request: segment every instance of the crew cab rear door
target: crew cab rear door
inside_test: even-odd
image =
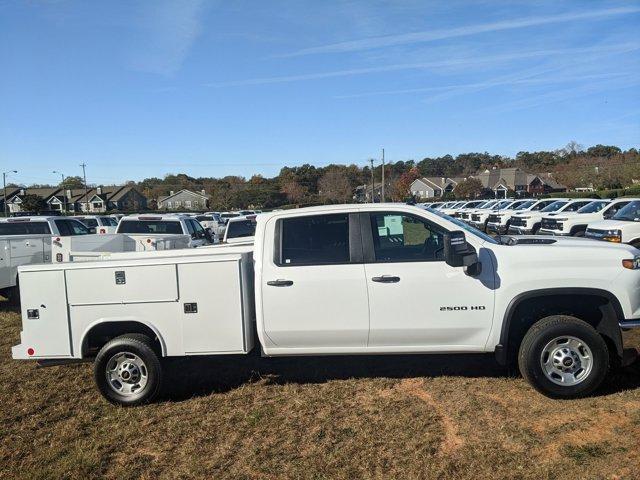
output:
[[[487,340],[492,322],[494,299],[494,270],[487,251],[483,248],[478,254],[484,270],[478,278],[466,275],[462,268],[451,267],[444,262],[444,228],[423,217],[405,212],[376,211],[361,214],[364,262],[368,288],[370,311],[370,332],[368,346],[373,349],[386,347],[410,351],[465,350],[482,350]]]
[[[266,255],[262,260],[261,290],[262,294],[262,310],[265,333],[276,347],[296,349],[302,353],[309,353],[356,347],[366,347],[369,328],[369,314],[366,281],[361,256],[360,230],[358,224],[358,214],[338,213],[297,215],[276,220],[266,238],[275,239],[274,255]]]

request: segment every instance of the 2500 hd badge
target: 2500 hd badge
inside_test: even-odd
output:
[[[481,305],[479,306],[442,306],[440,307],[440,311],[457,311],[476,310],[485,310],[486,308],[485,306]]]

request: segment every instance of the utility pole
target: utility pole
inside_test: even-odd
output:
[[[65,178],[63,173],[58,171],[53,171],[52,173],[61,175],[61,182],[60,186],[63,190],[63,196],[64,200],[61,209],[66,212],[67,208],[67,201],[66,192],[64,188],[64,180]]]
[[[371,194],[372,203],[375,203],[375,183],[374,172],[373,168],[374,159],[370,159],[371,166],[371,170],[372,190],[372,196]]]
[[[6,177],[8,173],[18,173],[16,172],[18,171],[14,170],[12,171],[4,172],[2,173],[3,177],[3,189],[4,193],[3,194],[3,198],[4,216],[7,217],[7,202],[6,181]]]
[[[385,200],[385,151],[383,147],[382,149],[382,180],[381,193],[382,201],[384,204]]]
[[[88,191],[86,179],[86,170],[85,172],[86,164],[84,163],[80,165],[82,167],[83,171],[84,184],[85,194],[85,212],[89,212],[88,197]]]

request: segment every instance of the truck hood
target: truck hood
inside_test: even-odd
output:
[[[588,260],[590,254],[602,254],[621,255],[627,258],[632,258],[638,254],[638,250],[630,245],[595,241],[591,239],[578,237],[553,237],[538,235],[525,235],[521,236],[508,236],[509,240],[507,244],[509,248],[521,249],[530,248],[540,248],[551,251],[558,251],[563,248],[563,258],[581,256]]]
[[[589,225],[589,229],[606,230],[617,229],[621,229],[632,224],[640,224],[640,222],[627,221],[623,220],[605,220],[597,222],[591,223]]]

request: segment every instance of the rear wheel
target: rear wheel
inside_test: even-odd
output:
[[[559,315],[543,318],[532,326],[525,336],[520,347],[518,358],[520,371],[525,379],[538,391],[552,398],[578,398],[588,395],[601,385],[609,370],[609,353],[605,341],[591,325],[574,317]]]
[[[150,402],[156,397],[160,390],[162,382],[162,368],[158,356],[152,347],[152,341],[146,335],[138,334],[125,334],[111,340],[103,346],[96,357],[94,365],[94,378],[101,394],[110,402],[126,406],[138,405]]]

